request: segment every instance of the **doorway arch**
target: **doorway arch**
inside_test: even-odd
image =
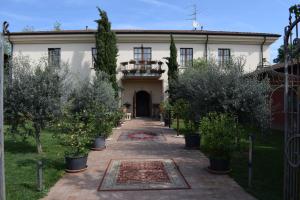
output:
[[[144,91],[140,91],[136,93],[136,117],[150,117],[150,112],[151,96],[148,92]]]

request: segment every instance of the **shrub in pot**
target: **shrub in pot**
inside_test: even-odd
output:
[[[167,101],[162,102],[160,105],[160,112],[161,112],[163,117],[164,123],[165,126],[169,126],[170,128],[171,122],[171,115],[172,107],[170,103],[168,102],[170,101],[165,100]]]
[[[198,130],[198,127],[193,123],[189,121],[187,122],[189,123],[185,122],[185,131],[184,135],[185,141],[185,148],[190,149],[198,149],[200,148],[201,140],[201,136]]]
[[[89,130],[88,126],[83,119],[84,113],[80,113],[72,114],[68,112],[64,112],[62,117],[60,121],[57,125],[61,133],[56,135],[64,146],[67,147],[67,151],[65,153],[66,171],[71,173],[74,172],[79,172],[85,170],[87,167],[88,148],[87,147],[90,141]]]
[[[218,173],[227,173],[230,169],[230,164],[231,156],[234,151],[238,145],[238,143],[242,134],[242,128],[239,126],[234,117],[228,114],[224,113],[219,114],[215,112],[214,111],[201,119],[200,128],[202,139],[202,143],[208,154],[209,155],[210,165],[208,168],[210,171]]]
[[[106,148],[106,141],[107,137],[111,134],[113,125],[113,113],[106,111],[108,110],[101,106],[97,107],[97,105],[92,112],[92,116],[90,118],[90,128],[89,130],[93,140],[91,149],[96,151],[100,151]]]

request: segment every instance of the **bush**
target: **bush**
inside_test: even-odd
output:
[[[191,105],[191,120],[196,123],[200,120],[201,116],[205,116],[208,112],[214,112],[229,113],[237,117],[240,122],[251,124],[258,124],[262,126],[267,126],[270,113],[267,99],[268,97],[270,88],[268,80],[258,81],[255,77],[245,76],[243,69],[243,59],[233,59],[224,66],[220,66],[214,61],[205,62],[199,61],[195,61],[194,66],[187,69],[180,76],[174,87],[175,92],[174,97],[177,99],[183,99]]]
[[[235,150],[242,135],[242,128],[237,124],[235,120],[231,115],[227,114],[218,114],[213,112],[204,117],[203,117],[200,123],[200,129],[202,138],[202,142],[211,157],[230,159],[231,153]]]
[[[81,82],[72,92],[68,99],[70,106],[69,111],[73,114],[78,114],[82,115],[81,119],[89,128],[89,135],[93,138],[100,136],[108,137],[111,133],[114,125],[115,117],[118,113],[117,106],[117,101],[114,95],[115,95],[114,90],[105,73],[101,72],[97,72],[97,75],[91,83],[88,79]]]
[[[60,139],[61,144],[67,147],[67,151],[65,152],[66,156],[74,157],[78,157],[86,155],[88,152],[88,145],[91,141],[89,132],[90,128],[89,127],[89,123],[85,123],[82,117],[87,115],[86,111],[83,111],[83,113],[73,113],[66,110],[65,111],[59,123],[56,124],[57,128],[61,131],[61,133],[56,135],[56,137]]]
[[[112,133],[112,129],[114,125],[114,121],[115,113],[117,112],[110,112],[104,107],[100,105],[96,106],[95,106],[93,111],[90,111],[90,133],[93,138],[92,139],[96,138],[98,136],[102,136],[106,138]]]

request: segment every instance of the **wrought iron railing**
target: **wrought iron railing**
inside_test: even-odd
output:
[[[139,60],[141,61],[130,60],[132,61],[125,62],[121,62],[121,70],[125,78],[126,77],[130,77],[147,76],[151,76],[160,77],[163,72],[164,74],[165,70],[162,69],[162,66],[163,62],[159,61],[147,61]]]
[[[300,51],[299,26],[300,20],[300,5],[294,5],[289,10],[290,13],[289,18],[289,25],[285,27],[284,46],[285,71],[284,100],[285,125],[284,134],[285,134],[284,149],[284,200],[300,200],[300,132],[300,103],[298,99],[299,97],[298,90],[299,92],[299,87],[298,83],[300,74],[300,59],[299,55]],[[294,76],[296,78],[289,79],[290,76]]]

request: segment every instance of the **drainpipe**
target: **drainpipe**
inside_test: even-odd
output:
[[[264,39],[261,45],[261,64],[262,66],[260,67],[264,67],[264,53],[263,53],[265,42],[266,44],[266,36],[264,36]]]
[[[205,56],[204,54],[206,62],[208,61],[208,41],[209,37],[207,33],[206,37],[205,48]]]

